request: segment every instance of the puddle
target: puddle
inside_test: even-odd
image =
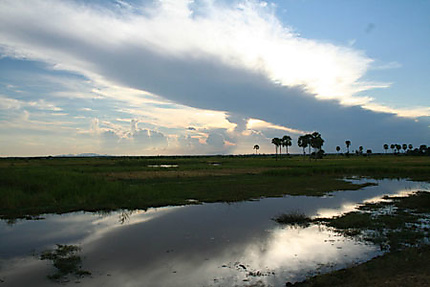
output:
[[[176,168],[179,166],[177,165],[166,164],[163,164],[159,165],[149,165],[146,167],[153,168]]]
[[[214,162],[212,163],[208,163],[208,165],[215,166],[219,166],[223,165],[220,163]]]
[[[290,196],[235,203],[216,203],[176,207],[154,208],[144,211],[127,211],[104,214],[78,212],[62,215],[43,215],[44,220],[24,220],[11,224],[0,220],[0,286],[42,286],[57,285],[46,278],[54,269],[47,261],[40,261],[39,256],[44,250],[53,248],[58,244],[72,244],[81,247],[82,268],[91,272],[91,277],[73,280],[67,284],[74,285],[76,281],[82,286],[245,286],[260,282],[269,286],[285,286],[285,282],[296,282],[316,272],[323,272],[344,267],[367,260],[380,252],[377,247],[345,238],[324,227],[313,225],[306,228],[283,227],[270,219],[284,212],[299,211],[311,217],[341,214],[352,210],[360,203],[387,195],[394,195],[429,189],[429,184],[401,180],[371,180],[379,184],[361,190],[336,192],[324,197]]]

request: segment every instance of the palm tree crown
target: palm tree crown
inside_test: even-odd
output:
[[[351,144],[351,141],[350,140],[346,140],[345,142],[347,149],[347,153],[349,153],[349,148]]]
[[[308,134],[306,135],[300,136],[298,139],[298,146],[303,148],[303,152],[305,156],[306,151],[305,153],[305,147],[306,149],[309,145],[310,147],[310,138]]]
[[[282,146],[286,148],[286,153],[288,156],[288,147],[292,145],[292,138],[290,136],[286,135],[284,135],[281,140],[281,142]]]
[[[320,151],[324,143],[324,139],[322,139],[321,134],[317,132],[313,132],[315,133],[312,133],[310,143],[313,148],[318,150],[318,152]]]
[[[278,151],[278,147],[282,146],[281,145],[281,139],[276,137],[272,139],[272,144],[276,145],[275,146],[276,154],[276,159],[277,157]]]
[[[255,145],[254,145],[253,149],[257,150],[256,151],[256,155],[258,152],[259,148],[260,148],[258,144],[257,144]]]

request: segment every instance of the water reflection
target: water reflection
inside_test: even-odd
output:
[[[329,230],[315,225],[304,228],[281,227],[270,219],[278,214],[298,210],[309,216],[335,215],[352,210],[358,203],[379,198],[385,194],[391,195],[418,190],[430,190],[427,184],[404,181],[382,180],[377,184],[358,191],[335,192],[327,197],[298,197],[270,198],[256,201],[227,204],[219,203],[177,207],[156,208],[145,211],[122,212],[106,214],[76,213],[61,215],[44,215],[45,220],[28,220],[9,225],[4,221],[0,222],[0,274],[1,286],[49,286],[50,282],[46,278],[53,268],[32,255],[59,244],[76,244],[82,248],[83,268],[92,272],[92,278],[84,278],[79,281],[82,286],[242,286],[260,281],[271,286],[284,286],[287,281],[293,282],[302,279],[308,274],[332,268],[339,268],[371,257],[378,253],[378,249],[337,235]]]
[[[155,168],[176,168],[179,166],[175,164],[164,164],[158,165],[158,164],[156,165],[149,165],[146,167]]]

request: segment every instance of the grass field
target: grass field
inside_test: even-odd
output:
[[[430,181],[430,157],[385,156],[357,157],[330,156],[320,160],[311,160],[296,156],[276,160],[271,157],[156,157],[152,158],[138,157],[76,158],[36,158],[0,159],[0,217],[5,218],[23,217],[45,213],[61,213],[82,210],[91,211],[125,209],[145,209],[149,207],[186,204],[192,199],[199,202],[236,201],[265,197],[289,195],[300,195],[319,196],[331,191],[359,188],[363,187],[341,180],[347,176],[366,176],[376,178],[394,177]]]
[[[143,209],[159,206],[187,204],[191,202],[207,202],[248,200],[257,198],[290,195],[320,196],[335,190],[358,189],[363,185],[356,185],[342,179],[352,176],[358,176],[376,178],[402,178],[430,182],[430,157],[389,156],[375,155],[368,157],[357,157],[329,156],[317,161],[297,156],[276,160],[272,157],[255,156],[239,157],[157,157],[151,158],[137,157],[75,158],[32,158],[0,159],[0,218],[12,220],[47,213],[62,213],[81,210],[92,211],[127,209]],[[359,266],[320,276],[296,285],[305,286],[428,286],[429,260],[430,251],[428,246],[397,250]],[[357,226],[357,216],[353,213],[347,218],[338,218],[332,225],[348,222],[346,229],[354,228],[356,235],[362,229],[372,225],[372,221],[367,221],[368,226]],[[401,204],[411,204],[411,200],[404,200]],[[359,222],[363,222],[363,216],[359,216]]]

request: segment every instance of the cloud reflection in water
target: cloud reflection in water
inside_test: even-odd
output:
[[[82,248],[83,268],[92,272],[93,277],[80,280],[80,286],[229,286],[250,284],[259,281],[276,286],[302,279],[310,273],[337,268],[367,259],[376,254],[377,249],[334,234],[329,229],[316,226],[305,228],[292,228],[279,226],[270,219],[280,213],[300,210],[309,216],[332,214],[336,215],[349,210],[357,204],[387,194],[391,195],[424,188],[422,184],[405,181],[381,180],[377,185],[354,191],[333,192],[331,197],[309,197],[291,196],[230,204],[220,203],[150,209],[146,211],[135,211],[130,213],[114,212],[108,214],[76,213],[61,215],[46,215],[45,220],[31,221],[19,221],[10,227],[4,221],[0,221],[1,255],[1,272],[2,286],[24,286],[31,281],[31,286],[45,286],[50,284],[46,277],[50,272],[49,266],[32,256],[33,250],[37,253],[56,244],[77,244]]]

